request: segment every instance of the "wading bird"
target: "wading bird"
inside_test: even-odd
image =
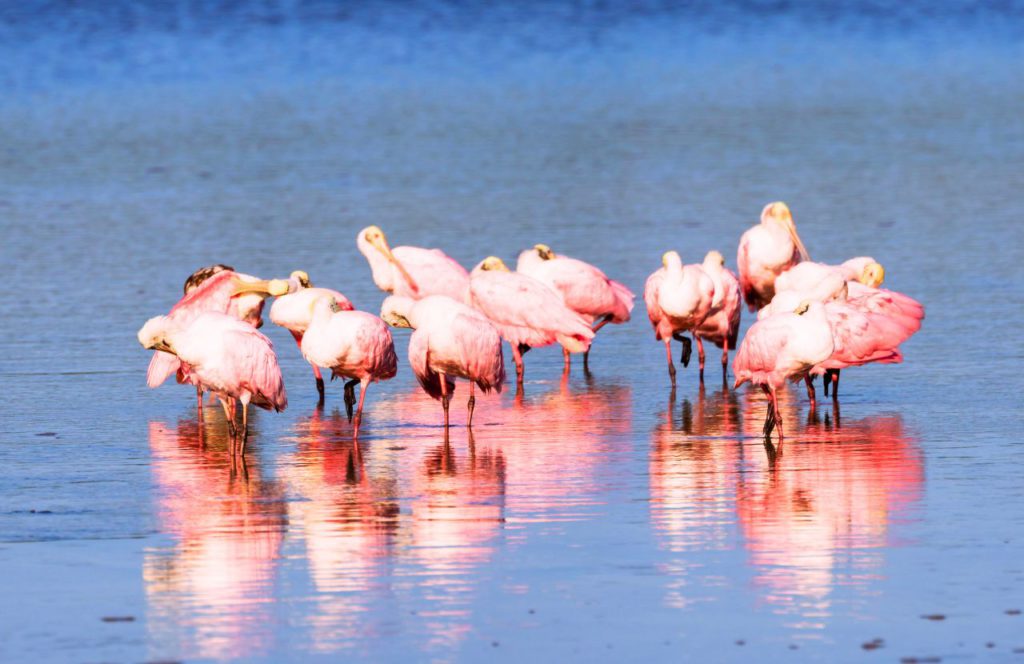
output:
[[[554,253],[547,245],[537,244],[531,249],[522,252],[518,259],[516,271],[536,279],[561,295],[566,306],[578,314],[591,325],[595,333],[608,323],[620,324],[629,321],[634,304],[635,295],[621,283],[610,279],[598,268],[583,261]],[[588,370],[589,348],[584,354],[584,371]],[[566,366],[570,365],[570,356],[568,351],[564,351]]]
[[[345,377],[344,400],[349,420],[354,422],[353,438],[357,440],[366,391],[370,382],[393,378],[397,371],[397,358],[388,326],[378,317],[366,312],[341,309],[332,296],[322,296],[311,303],[312,317],[302,339],[300,348],[304,357],[313,365],[330,369],[333,377]],[[353,419],[354,389],[356,384],[361,385],[358,406]]]
[[[702,383],[705,361],[705,355],[702,340],[707,339],[723,350],[721,361],[722,367],[723,387],[726,383],[729,350],[736,348],[740,323],[742,304],[739,283],[734,273],[725,267],[723,254],[713,250],[706,255],[701,268],[714,284],[714,293],[709,313],[694,331],[694,337],[697,343],[700,379]]]
[[[475,267],[471,274],[469,304],[485,315],[511,347],[516,368],[518,391],[522,391],[524,374],[522,355],[531,348],[546,346],[557,342],[570,353],[580,353],[588,350],[595,333],[584,319],[565,306],[560,295],[541,282],[526,275],[510,272],[501,259],[493,256],[487,258]]]
[[[650,275],[645,284],[644,297],[648,315],[655,332],[655,338],[665,343],[669,374],[674,389],[676,385],[676,370],[673,363],[670,340],[675,339],[683,345],[681,362],[687,367],[691,352],[691,341],[681,333],[695,331],[705,320],[711,311],[715,293],[714,282],[699,265],[683,265],[679,253],[669,250],[662,256],[662,267]]]
[[[281,295],[289,291],[289,283],[284,280],[265,281],[229,270],[217,270],[190,289],[186,282],[187,294],[168,312],[168,317],[183,327],[203,313],[216,312],[230,315],[257,328],[262,325],[261,315],[264,299],[269,296]],[[172,354],[158,351],[154,353],[147,371],[147,385],[152,388],[159,386],[171,375],[176,374],[179,382],[193,382],[177,357]],[[197,384],[197,403],[200,417],[202,417],[202,388]],[[204,268],[195,274],[210,269]]]
[[[448,297],[437,295],[418,300],[397,296],[387,297],[382,305],[381,318],[391,326],[413,328],[408,351],[410,364],[421,386],[433,398],[441,401],[444,413],[445,436],[447,440],[449,424],[449,403],[455,388],[454,376],[469,380],[468,426],[472,426],[475,403],[474,387],[478,385],[485,394],[492,390],[501,391],[505,376],[502,340],[497,330],[481,312]]]
[[[775,291],[774,283],[778,276],[803,260],[809,260],[809,256],[796,230],[790,210],[785,203],[776,202],[766,205],[761,214],[760,224],[749,229],[741,236],[737,257],[740,285],[750,311],[756,311],[771,301]]]
[[[464,301],[469,283],[469,275],[463,267],[439,249],[427,249],[409,246],[401,246],[391,249],[382,230],[376,226],[370,226],[360,231],[357,237],[357,246],[370,265],[374,282],[381,290],[397,295],[416,299],[436,294],[446,295],[460,301]]]
[[[777,427],[779,442],[783,440],[783,424],[776,393],[786,380],[795,381],[803,379],[811,369],[825,361],[832,355],[834,348],[832,332],[822,303],[802,301],[792,312],[776,313],[756,322],[747,332],[734,361],[735,388],[747,382],[760,386],[770,400],[763,431],[767,442],[773,429]]]
[[[289,279],[292,284],[289,293],[276,298],[270,310],[269,316],[271,321],[289,331],[292,335],[301,351],[303,337],[313,317],[313,304],[318,298],[325,297],[333,300],[339,310],[352,311],[354,307],[347,297],[335,290],[313,286],[306,272],[294,270]],[[323,406],[325,395],[325,388],[320,369],[316,364],[312,364],[318,395],[318,404]]]
[[[224,409],[233,440],[241,439],[241,452],[244,456],[247,437],[248,407],[250,403],[262,408],[280,411],[287,407],[287,398],[279,366],[270,340],[256,329],[232,316],[217,312],[204,312],[186,322],[169,316],[158,316],[149,320],[137,334],[142,347],[172,354],[186,367],[190,382],[217,395]],[[235,425],[236,400],[242,404],[242,430],[238,432]]]

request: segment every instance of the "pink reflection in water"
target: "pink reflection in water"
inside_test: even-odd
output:
[[[175,428],[156,421],[148,425],[160,529],[176,539],[174,549],[149,549],[145,555],[143,575],[149,608],[148,625],[154,642],[180,656],[216,659],[242,657],[267,650],[273,631],[265,628],[271,616],[274,578],[286,523],[283,488],[276,482],[263,480],[254,454],[244,468],[234,464],[229,455],[225,424],[208,415],[206,427],[194,419],[181,420]]]

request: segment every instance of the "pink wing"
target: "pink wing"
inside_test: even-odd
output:
[[[749,311],[755,311],[763,305],[754,285],[749,276],[751,269],[749,258],[747,232],[741,238],[737,256],[737,262],[739,274],[739,282],[743,298],[747,302]]]
[[[458,342],[463,365],[471,378],[485,393],[494,389],[500,393],[505,379],[505,371],[501,340],[500,336],[489,322],[466,315],[457,315],[452,321],[450,329],[453,336]]]
[[[661,285],[665,277],[665,271],[662,267],[650,275],[645,283],[644,296],[643,296],[649,319],[656,332],[656,339],[662,339],[658,332],[658,325],[665,316],[658,304],[658,296]]]
[[[536,266],[539,274],[544,275],[563,296],[566,305],[571,309],[581,314],[593,317],[612,315],[615,323],[627,322],[633,304],[634,295],[621,284],[612,281],[598,268],[580,260],[564,257],[559,257]]]
[[[250,326],[240,322],[224,332],[226,339],[225,347],[231,349],[231,360],[242,377],[242,385],[253,395],[252,403],[262,408],[283,411],[287,406],[287,397],[281,373],[272,343],[266,336]]]
[[[416,282],[419,291],[400,292],[396,287],[395,294],[418,298],[436,294],[448,296],[462,302],[469,284],[469,274],[460,264],[440,250],[406,246],[400,246],[393,250],[395,257],[400,261]],[[396,270],[396,280],[404,282],[403,276]]]
[[[886,317],[862,312],[846,303],[838,302],[830,302],[824,306],[832,331],[834,350],[829,359],[820,366],[827,369],[841,368],[875,362],[895,363],[902,360],[897,347],[902,340],[902,329]]]
[[[861,311],[867,313],[880,314],[887,317],[902,328],[902,337],[900,344],[919,330],[925,315],[924,307],[917,301],[898,292],[869,287],[855,282],[848,282],[849,296],[847,302]]]
[[[440,385],[440,374],[432,370],[429,366],[429,341],[428,334],[422,330],[415,330],[410,339],[408,354],[410,364],[417,379],[421,386],[428,395],[435,399],[440,400],[443,396]],[[449,395],[453,394],[455,389],[454,379],[446,376],[445,381]]]
[[[735,388],[748,381],[758,384],[782,385],[784,377],[779,374],[778,362],[792,334],[792,322],[789,315],[776,315],[757,322],[747,332],[734,361],[734,372],[736,376]]]
[[[471,291],[474,305],[490,319],[498,324],[524,327],[573,338],[588,345],[594,334],[584,320],[567,308],[557,294],[539,281],[524,275],[505,272],[489,272],[478,275],[471,281]]]

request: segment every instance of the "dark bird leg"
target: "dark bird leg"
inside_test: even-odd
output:
[[[704,382],[705,354],[702,341],[698,335],[694,334],[698,350],[699,368],[699,380],[702,387]]]
[[[839,382],[840,370],[836,369],[832,371],[832,395],[833,401],[838,401],[838,386]]]
[[[810,406],[812,411],[816,409],[816,394],[813,382],[814,378],[811,374],[805,374],[805,381],[808,397],[810,401]]]
[[[673,389],[674,390],[676,386],[676,371],[673,360],[671,348],[670,344],[671,340],[666,338],[665,342],[668,364],[668,371],[670,376]]]
[[[767,443],[769,441],[771,433],[774,428],[774,407],[771,398],[771,393],[767,386],[762,385],[763,390],[769,399],[767,404],[766,417],[763,429],[763,435]]]
[[[325,384],[319,367],[315,365],[312,366],[318,395],[318,406],[321,407],[324,405],[325,397]]]
[[[345,382],[344,387],[344,400],[347,416],[350,423],[353,421],[353,408],[356,403],[356,399],[354,390],[355,386],[360,382],[354,378]]]
[[[830,393],[831,379],[831,370],[826,368],[823,378],[823,384],[824,396],[828,397]]]
[[[203,391],[201,387],[196,386],[197,396],[197,406],[198,420],[201,424],[204,420],[203,403]]]
[[[721,362],[722,366],[722,371],[723,389],[727,389],[728,387],[727,373],[729,345],[728,337],[727,336],[723,343],[723,350]]]
[[[444,373],[438,373],[440,383],[440,387],[442,395],[441,399],[444,415],[444,434],[445,442],[448,442],[449,432],[449,409],[450,397],[448,393],[446,378]]]
[[[240,455],[244,458],[248,435],[248,406],[249,404],[247,400],[243,399],[242,402],[242,437]]]
[[[682,352],[680,362],[684,367],[687,367],[692,353],[692,341],[678,332],[674,332],[672,336],[676,340],[682,344]]]
[[[517,392],[520,393],[523,391],[524,377],[524,370],[523,355],[530,350],[530,346],[523,344],[518,344],[517,346],[513,346],[513,358],[516,366],[517,382]]]
[[[567,374],[570,372],[571,362],[571,355],[567,349],[563,348],[564,364],[563,373]]]
[[[475,407],[475,383],[470,380],[469,387],[469,397],[467,405],[468,405],[468,427],[472,427],[473,415]]]

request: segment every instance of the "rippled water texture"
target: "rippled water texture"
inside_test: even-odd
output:
[[[338,660],[830,661],[1004,661],[1024,646],[1024,452],[1020,442],[1024,251],[1024,80],[1021,7],[1011,2],[983,11],[968,3],[736,3],[681,7],[530,3],[485,9],[451,2],[335,8],[325,3],[183,3],[149,8],[127,3],[20,3],[0,8],[0,220],[7,289],[0,299],[0,375],[5,405],[0,427],[0,661]],[[674,395],[640,302],[629,325],[602,329],[591,357],[593,376],[561,378],[561,353],[545,348],[528,354],[526,393],[479,398],[474,431],[464,428],[465,386],[456,391],[451,447],[443,446],[440,407],[420,392],[405,361],[406,331],[395,332],[402,364],[398,378],[369,388],[363,441],[354,449],[337,382],[319,413],[312,376],[287,332],[269,325],[291,398],[287,412],[256,414],[245,467],[230,462],[220,408],[210,404],[200,424],[192,391],[172,384],[148,391],[136,331],[148,317],[168,310],[194,267],[220,261],[268,278],[299,268],[373,312],[383,299],[353,241],[358,228],[377,223],[397,245],[439,246],[468,266],[493,253],[509,261],[534,242],[592,261],[638,292],[666,249],[678,249],[689,263],[717,247],[732,266],[739,234],[775,199],[787,200],[813,258],[833,262],[868,253],[887,266],[887,284],[927,304],[925,329],[905,345],[905,364],[843,371],[841,412],[826,402],[812,415],[801,388],[780,397],[788,435],[782,455],[770,458],[759,437],[766,403],[754,390],[723,390],[714,373],[702,392],[691,364]]]

